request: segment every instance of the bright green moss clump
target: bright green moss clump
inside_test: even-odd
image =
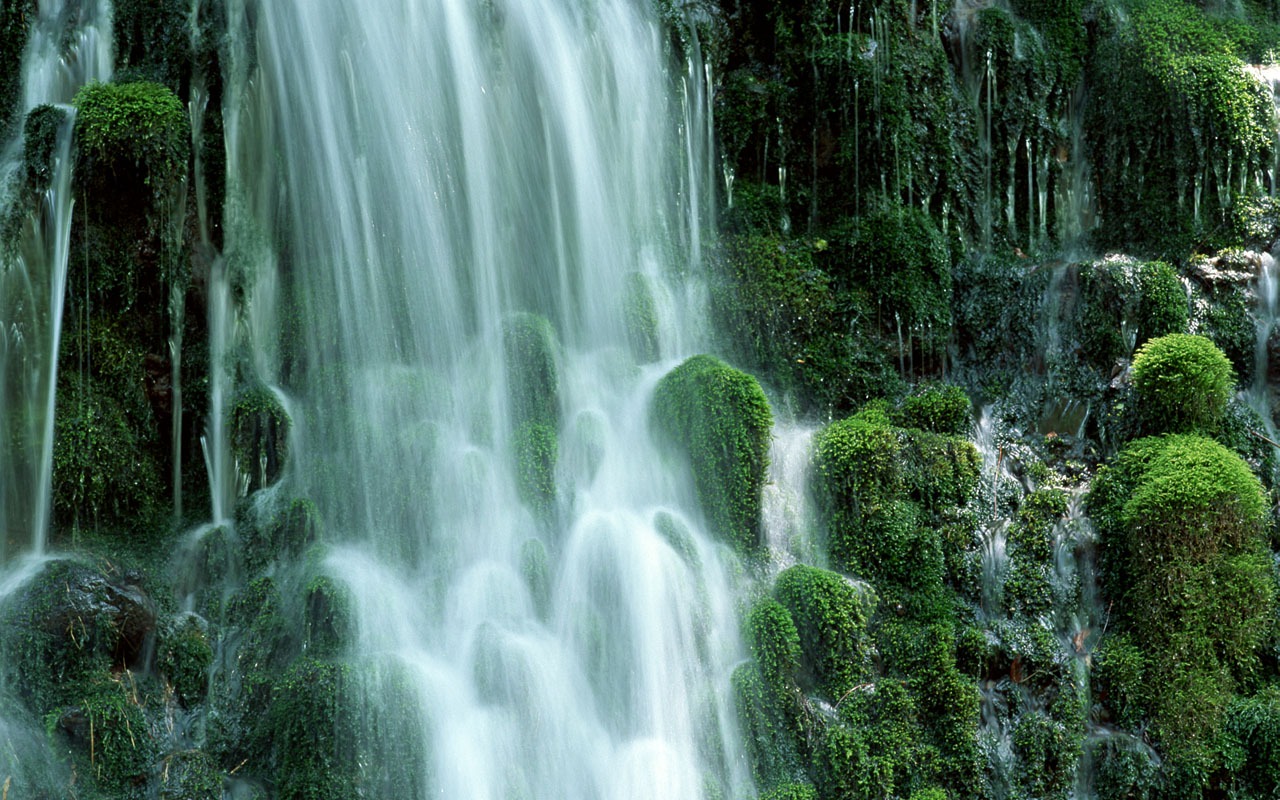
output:
[[[1219,731],[1233,691],[1255,680],[1261,667],[1257,654],[1273,626],[1276,587],[1262,526],[1267,505],[1260,483],[1240,457],[1210,439],[1192,435],[1141,438],[1124,449],[1110,468],[1099,473],[1089,503],[1100,533],[1104,588],[1114,604],[1113,621],[1131,644],[1118,641],[1100,655],[1100,680],[1112,687],[1117,715],[1150,719],[1172,781],[1194,787],[1204,786],[1223,761]]]
[[[73,102],[77,109],[76,139],[85,175],[104,189],[119,180],[136,180],[158,192],[185,174],[189,147],[189,129],[184,107],[178,97],[166,87],[155,83],[138,82],[118,84],[94,83],[81,88]]]
[[[266,386],[253,386],[241,392],[231,410],[231,439],[232,451],[242,473],[249,477],[251,491],[273,484],[279,479],[288,458],[288,444],[291,419],[276,394]]]
[[[698,498],[714,530],[743,553],[756,552],[760,543],[761,493],[765,477],[772,413],[761,388],[754,378],[708,355],[699,355],[689,359],[663,377],[655,390],[652,409],[655,427],[669,442],[683,449],[690,461]]]
[[[1201,336],[1182,334],[1172,334],[1148,341],[1136,353],[1132,368],[1138,415],[1144,431],[1150,433],[1173,432],[1215,432],[1219,427],[1235,382],[1234,371],[1224,354],[1209,340]]]
[[[53,176],[53,160],[55,155],[58,132],[66,118],[66,113],[63,109],[49,105],[41,105],[29,112],[24,123],[23,136],[23,175],[27,189],[34,191],[43,191],[48,188]]]
[[[972,404],[962,387],[951,384],[937,384],[930,383],[922,385],[902,400],[901,406],[895,414],[895,423],[905,428],[914,428],[954,436],[967,436],[972,424]]]
[[[1188,322],[1188,299],[1176,271],[1164,262],[1140,262],[1130,259],[1113,257],[1082,266],[1079,273],[1080,296],[1075,323],[1082,356],[1097,370],[1108,375],[1119,359],[1129,357],[1133,349],[1152,338],[1186,331]]]
[[[802,689],[815,690],[834,703],[868,677],[870,642],[866,632],[866,626],[876,601],[868,586],[857,587],[836,573],[804,565],[795,565],[777,576],[774,595],[794,620],[803,656],[801,673]]]

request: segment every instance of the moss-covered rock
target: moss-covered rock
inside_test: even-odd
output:
[[[1145,438],[1131,443],[1097,479],[1089,500],[1100,534],[1104,587],[1115,608],[1113,620],[1121,631],[1131,634],[1128,647],[1118,642],[1100,656],[1101,672],[1112,691],[1117,713],[1133,719],[1138,709],[1151,720],[1172,782],[1194,789],[1205,786],[1224,761],[1218,732],[1233,691],[1256,680],[1260,667],[1257,653],[1273,625],[1276,587],[1262,525],[1267,504],[1258,480],[1238,456],[1211,439],[1183,435]]]
[[[1206,337],[1184,334],[1172,334],[1151,340],[1142,346],[1135,355],[1132,370],[1137,412],[1143,430],[1149,433],[1216,432],[1219,428],[1235,382],[1235,374],[1225,355]]]
[[[507,364],[508,386],[512,416],[512,427],[514,431],[529,423],[549,426],[558,430],[560,413],[559,386],[559,375],[557,363],[558,344],[554,329],[546,318],[535,314],[518,314],[507,320],[503,327],[503,345]]]
[[[191,615],[176,619],[164,629],[157,647],[157,667],[171,685],[178,700],[188,707],[202,701],[206,695],[210,669],[214,656],[206,627],[199,618]]]
[[[627,278],[624,302],[624,311],[628,341],[633,356],[638,363],[649,363],[657,360],[660,354],[657,311],[650,280],[643,273],[630,273]]]
[[[968,435],[973,423],[971,403],[963,388],[957,385],[942,383],[922,383],[903,399],[893,415],[894,423],[901,427],[919,429],[945,435],[964,437]]]
[[[270,761],[269,775],[273,776],[279,797],[312,800],[348,798],[358,794],[360,768],[357,755],[358,725],[350,700],[351,675],[348,666],[304,657],[275,681],[259,732]]]
[[[178,97],[167,87],[149,82],[129,83],[94,83],[81,88],[73,101],[77,110],[76,137],[81,164],[77,172],[78,181],[106,194],[121,183],[148,187],[156,197],[185,176],[190,144],[189,129],[184,107]]]
[[[1142,262],[1120,257],[1112,257],[1079,267],[1079,299],[1074,322],[1082,354],[1092,367],[1108,377],[1119,360],[1128,358],[1136,347],[1155,337],[1186,332],[1188,323],[1188,298],[1175,270],[1164,262]]]
[[[353,600],[347,587],[330,577],[322,574],[309,581],[305,590],[304,627],[303,645],[310,656],[317,657],[331,657],[337,655],[350,645],[356,632],[355,628]]]
[[[1092,87],[1088,130],[1103,219],[1103,240],[1110,246],[1136,245],[1150,252],[1185,253],[1197,232],[1219,226],[1239,187],[1248,186],[1271,145],[1271,100],[1258,81],[1246,72],[1234,42],[1197,6],[1177,0],[1147,0],[1130,4],[1126,11],[1103,15],[1090,75]]]
[[[700,355],[688,359],[661,379],[655,391],[651,410],[654,427],[672,446],[680,448],[689,459],[699,500],[713,529],[742,553],[754,553],[760,546],[761,492],[765,478],[772,413],[762,390],[754,378],[710,356]]]
[[[248,477],[250,492],[278,482],[287,462],[289,451],[289,434],[292,422],[278,396],[266,386],[252,386],[239,393],[230,411],[230,433],[232,452],[240,472]]]
[[[555,470],[558,457],[558,437],[556,429],[549,425],[537,423],[527,423],[516,430],[514,436],[516,467],[516,488],[521,500],[541,519],[548,519],[554,510],[556,498]]]
[[[210,755],[198,750],[187,750],[169,754],[160,760],[155,781],[159,786],[158,791],[160,800],[220,800],[223,796],[223,773]]]
[[[836,573],[804,565],[795,565],[778,575],[774,590],[778,602],[788,611],[798,633],[803,656],[800,676],[802,689],[818,692],[834,703],[869,676],[870,643],[866,627],[877,599],[867,586],[857,586]]]
[[[25,188],[32,192],[42,192],[49,188],[54,174],[54,160],[59,132],[66,120],[66,113],[64,109],[49,105],[42,105],[33,109],[28,113],[23,126],[23,177]]]

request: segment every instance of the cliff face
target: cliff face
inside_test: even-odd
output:
[[[704,566],[724,558],[750,656],[720,678],[726,709],[697,731],[706,798],[1191,798],[1272,796],[1280,787],[1280,629],[1275,568],[1277,314],[1280,310],[1277,89],[1280,10],[1266,2],[1199,5],[1178,0],[1013,0],[1009,3],[658,1],[673,84],[684,82],[685,129],[713,116],[716,234],[694,244],[716,351],[671,370],[644,411],[707,524],[734,552],[713,551],[679,514],[657,512],[661,551],[688,571],[695,659],[706,670],[713,632]],[[289,192],[273,159],[227,166],[226,120],[265,137],[271,125],[223,98],[256,72],[254,3],[131,0],[40,4],[21,0],[0,7],[0,99],[6,172],[0,235],[0,425],[0,514],[8,579],[1,586],[0,776],[29,796],[150,797],[411,797],[435,792],[419,677],[402,667],[370,671],[358,652],[361,601],[326,549],[339,535],[289,475],[293,426],[321,427],[322,414],[291,419],[290,393],[352,382],[300,302],[303,242],[288,227]],[[530,534],[512,553],[517,590],[549,631],[571,512],[606,457],[603,412],[568,415],[576,316],[546,311],[587,285],[544,287],[530,268],[515,293],[535,299],[498,322],[487,343],[507,362],[506,422],[477,411],[466,434],[487,447],[513,430],[510,501]],[[441,425],[398,429],[394,463],[378,463],[396,506],[365,511],[438,526],[394,551],[394,560],[448,564],[460,548],[431,550],[446,526],[416,474],[439,465]],[[620,384],[676,355],[667,326],[677,268],[590,285],[625,287],[599,306],[623,311]],[[627,622],[604,614],[573,620],[591,692],[611,697],[606,673],[635,677],[609,645]],[[516,704],[522,691],[491,624],[475,639],[477,704]],[[233,331],[255,296],[272,305],[274,375],[266,377]],[[398,408],[435,407],[453,391],[443,370],[387,381]],[[534,188],[509,203],[534,208],[515,228],[530,241],[561,218]],[[264,293],[246,256],[260,246],[283,264],[281,298]],[[23,89],[36,36],[54,64],[44,95]],[[375,437],[349,396],[333,442]],[[492,47],[518,16],[490,2],[482,26]],[[604,575],[586,593],[606,609],[628,577]],[[340,471],[316,469],[310,485],[346,490]],[[279,181],[245,208],[254,172]],[[382,243],[422,220],[375,228]],[[275,219],[282,230],[251,229],[247,219]]]

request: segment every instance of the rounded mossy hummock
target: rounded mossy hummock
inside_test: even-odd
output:
[[[802,655],[800,638],[790,614],[782,604],[770,597],[765,597],[755,604],[748,615],[746,623],[747,638],[753,655],[768,689],[772,694],[773,701],[781,706],[795,686]]]
[[[1083,357],[1092,367],[1108,376],[1120,361],[1129,358],[1136,347],[1155,337],[1186,332],[1189,318],[1189,303],[1187,293],[1175,269],[1167,263],[1159,261],[1142,262],[1129,258],[1112,256],[1079,268],[1079,296],[1073,321]]]
[[[643,364],[657,361],[660,356],[657,313],[653,292],[649,278],[642,273],[634,272],[627,276],[624,304],[624,317],[626,324],[628,341],[633,356],[637,363]]]
[[[303,646],[310,655],[318,657],[335,656],[344,650],[352,641],[356,632],[353,601],[349,588],[325,574],[312,579],[305,588],[304,627]]]
[[[250,493],[278,481],[285,467],[289,453],[289,435],[292,422],[278,396],[269,387],[258,385],[241,391],[232,408],[230,418],[232,452],[241,473],[248,476]]]
[[[766,474],[772,412],[761,388],[754,378],[709,355],[701,355],[690,358],[662,378],[655,390],[651,410],[655,430],[672,446],[681,450],[689,458],[698,499],[714,532],[744,555],[757,552],[761,544],[761,495]]]
[[[799,635],[803,656],[800,677],[802,689],[817,691],[832,702],[837,701],[855,686],[864,681],[869,673],[872,646],[866,627],[877,601],[874,592],[867,586],[854,584],[837,573],[805,565],[795,565],[782,572],[775,582],[774,596],[789,613]]]
[[[1212,341],[1202,336],[1183,334],[1169,334],[1149,341],[1139,348],[1133,360],[1132,373],[1137,417],[1144,433],[1216,432],[1220,426],[1235,383],[1235,373],[1228,359]]]
[[[972,404],[963,388],[957,385],[942,383],[922,383],[905,397],[893,415],[896,424],[905,428],[914,428],[941,434],[962,437],[968,435],[973,423]]]
[[[56,152],[58,132],[66,120],[67,115],[65,109],[50,105],[40,105],[28,112],[23,129],[23,179],[26,190],[36,193],[45,191],[49,188],[54,176],[54,159]]]
[[[208,674],[214,656],[205,623],[196,615],[186,615],[170,622],[162,631],[157,648],[157,667],[172,687],[178,700],[189,708],[203,700],[207,692]]]
[[[72,100],[76,108],[76,140],[81,163],[76,176],[84,185],[96,187],[106,193],[117,192],[120,184],[148,188],[159,197],[168,186],[182,179],[186,172],[190,135],[186,112],[179,98],[165,86],[148,82],[127,83],[92,83],[83,87]]]
[[[514,443],[516,466],[516,489],[520,498],[539,520],[549,520],[555,510],[556,496],[556,485],[555,476],[558,457],[558,434],[555,427],[540,423],[530,422],[518,427],[514,433]]]
[[[358,755],[359,733],[356,709],[352,707],[352,672],[347,665],[305,657],[297,660],[273,684],[270,704],[260,719],[257,734],[261,748],[268,756],[267,762],[259,765],[276,781],[279,796],[332,800],[342,800],[359,795],[360,765]]]
[[[1169,435],[1135,440],[1096,478],[1088,503],[1098,529],[1103,590],[1112,602],[1115,641],[1099,652],[1099,681],[1108,687],[1117,717],[1148,720],[1171,782],[1202,789],[1225,763],[1219,732],[1231,697],[1240,687],[1254,684],[1264,672],[1260,654],[1274,632],[1275,582],[1264,526],[1268,504],[1259,481],[1240,457],[1214,440],[1194,435]]]
[[[530,313],[519,313],[505,320],[503,324],[503,345],[506,362],[512,429],[517,430],[529,423],[559,428],[560,408],[558,358],[559,347],[555,331],[551,323],[543,316]]]

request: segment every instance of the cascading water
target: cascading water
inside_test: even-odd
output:
[[[668,279],[696,262],[709,202],[707,71],[696,62],[686,72],[684,107],[671,93],[662,33],[646,1],[504,2],[379,0],[359,5],[332,0],[307,5],[246,0],[229,4],[232,35],[225,121],[228,140],[228,245],[210,288],[237,280],[248,288],[236,316],[212,320],[211,340],[244,351],[238,380],[275,387],[292,413],[291,466],[271,495],[307,496],[318,506],[328,548],[320,567],[351,592],[356,623],[348,653],[368,718],[401,720],[371,737],[370,753],[398,755],[367,788],[378,796],[617,798],[749,796],[752,791],[734,731],[727,676],[740,653],[726,554],[702,535],[691,488],[650,444],[648,393],[676,358],[696,351],[696,292]],[[652,310],[651,346],[637,348],[625,320],[632,302]],[[226,481],[225,433],[210,430],[211,473]]]
[[[83,3],[42,0],[22,57],[22,88],[19,111],[24,114],[43,104],[57,104],[67,109],[54,149],[48,184],[35,199],[36,208],[24,208],[31,200],[21,181],[23,143],[21,135],[5,145],[0,163],[0,202],[7,217],[23,220],[12,241],[0,243],[0,417],[9,427],[0,441],[0,533],[0,557],[12,542],[39,554],[44,549],[50,514],[56,372],[65,296],[73,198],[71,188],[71,125],[74,112],[66,105],[85,82],[109,79],[112,66],[110,43],[111,5],[105,0]]]
[[[61,113],[43,186],[33,186],[24,180],[24,137],[17,135],[0,149],[0,214],[19,223],[11,238],[0,240],[0,418],[6,425],[0,446],[0,608],[8,605],[49,560],[44,553],[50,523],[57,365],[66,295],[73,202],[72,179],[73,168],[72,141],[75,112],[69,104],[78,89],[89,82],[109,79],[112,69],[111,36],[112,8],[108,0],[40,0],[22,57],[22,83],[17,112],[24,115],[41,105],[55,105]],[[67,783],[60,762],[49,753],[46,732],[26,719],[10,687],[0,680],[0,773],[5,775],[3,791],[53,788]]]

